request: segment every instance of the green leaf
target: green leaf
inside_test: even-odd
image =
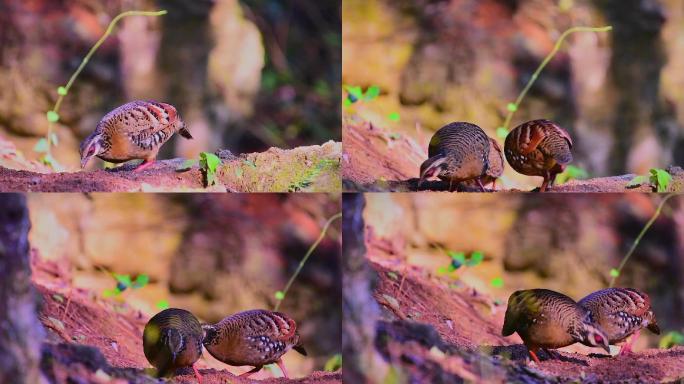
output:
[[[33,151],[40,153],[44,153],[48,151],[48,141],[44,138],[42,138],[38,140],[33,149]]]
[[[466,263],[467,266],[475,266],[479,264],[483,261],[484,257],[484,254],[480,251],[473,251],[475,252],[471,253],[470,258]]]
[[[107,298],[110,297],[115,296],[120,294],[122,292],[117,288],[113,288],[111,289],[107,289],[103,291],[103,297]]]
[[[199,163],[200,167],[205,173],[208,186],[216,184],[216,173],[217,167],[220,163],[220,159],[215,154],[206,152],[200,152],[200,158]]]
[[[611,277],[617,277],[621,274],[620,273],[617,269],[613,268],[609,271]]]
[[[345,85],[344,87],[347,92],[357,100],[349,100],[352,102],[356,102],[354,101],[361,99],[363,96],[363,92],[361,87],[359,86],[353,86]]]
[[[116,281],[122,284],[127,287],[130,287],[132,284],[131,276],[129,275],[114,274],[114,279],[115,277]]]
[[[175,169],[177,170],[175,171],[186,171],[190,169],[195,165],[197,164],[197,160],[193,159],[187,159]]]
[[[504,280],[500,277],[494,277],[490,282],[491,286],[497,288],[502,288],[504,285]]]
[[[342,368],[342,355],[340,354],[336,354],[331,357],[331,358],[327,360],[324,366],[324,370],[328,372],[333,372],[338,370]]]
[[[662,337],[659,341],[659,349],[668,349],[676,345],[684,345],[684,334],[677,331],[670,331]]]
[[[449,250],[448,252],[447,250],[447,255],[454,260],[455,260],[461,263],[462,264],[464,264],[466,260],[464,252],[457,252]]]
[[[257,168],[257,167],[254,161],[250,160],[244,160],[243,163],[255,169]]]
[[[59,302],[62,303],[64,302],[64,297],[62,295],[58,294],[53,294],[52,297],[54,300]]]
[[[49,154],[45,154],[45,155],[41,157],[40,161],[44,164],[53,167],[56,163],[56,162],[53,157]]]
[[[145,274],[141,274],[137,276],[135,281],[133,285],[134,288],[141,288],[147,285],[149,281],[149,276]]]
[[[503,127],[499,127],[496,129],[496,133],[497,137],[502,138],[502,139],[507,137],[508,133],[509,133],[507,129]]]
[[[439,268],[438,266],[437,273],[439,275],[443,275],[448,274],[451,272],[449,267],[451,267],[452,266],[446,267],[448,266],[440,266]]]
[[[285,297],[284,292],[280,291],[276,291],[274,295],[277,300],[283,300]]]
[[[631,188],[639,186],[645,183],[649,182],[649,179],[645,176],[640,175],[633,178],[626,186],[627,188]]]
[[[668,172],[662,169],[651,169],[651,179],[656,186],[657,192],[666,192],[669,185],[671,181],[672,177]]]
[[[393,112],[388,115],[388,119],[391,121],[396,122],[400,121],[400,116],[398,112]]]
[[[163,310],[169,308],[169,302],[166,300],[160,300],[156,303],[156,307],[161,310]]]
[[[49,122],[53,123],[59,121],[59,116],[57,112],[53,111],[49,111],[46,113],[46,117]]]
[[[350,101],[349,98],[344,98],[343,102],[343,106],[346,107],[348,107],[352,105],[351,99]]]
[[[67,91],[65,87],[61,86],[59,88],[58,86],[57,93],[62,96],[63,96],[67,95]]]
[[[517,105],[514,103],[508,103],[507,105],[507,109],[509,112],[513,112],[517,111]]]
[[[371,86],[366,90],[365,97],[364,95],[365,100],[370,101],[378,97],[380,93],[380,89],[379,87],[374,85],[375,86]]]
[[[395,272],[389,271],[388,270],[387,275],[388,277],[396,281],[397,279],[398,281],[398,276]]]

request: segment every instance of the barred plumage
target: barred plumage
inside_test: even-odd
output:
[[[192,137],[172,105],[153,101],[132,101],[109,112],[101,119],[96,128],[82,143],[80,149],[82,168],[94,156],[113,163],[119,163],[137,159],[145,160],[136,170],[144,169],[154,161],[161,146],[177,132],[184,138],[191,139]]]
[[[518,172],[530,176],[542,176],[544,180],[540,188],[542,192],[549,186],[553,185],[557,174],[562,172],[572,160],[572,140],[567,132],[552,121],[541,119],[526,122],[516,127],[507,135],[504,146],[507,162]]]
[[[579,301],[578,304],[590,311],[592,320],[601,326],[606,333],[610,344],[616,344],[624,341],[629,337],[635,334],[635,337],[623,346],[620,351],[621,355],[631,351],[631,346],[641,329],[645,327],[657,334],[661,334],[655,315],[652,310],[650,300],[647,294],[631,288],[609,288],[594,292]]]
[[[535,352],[540,348],[559,348],[579,342],[594,347],[602,347],[608,351],[607,339],[601,328],[592,322],[587,310],[581,307],[569,297],[560,293],[545,289],[515,291],[509,298],[502,333],[503,337],[517,332],[530,352],[530,354],[535,361],[539,362]]]
[[[421,183],[426,179],[436,176],[445,181],[452,183],[457,183],[469,180],[475,180],[482,189],[481,178],[485,176],[489,167],[490,145],[490,139],[481,128],[476,125],[465,122],[455,122],[442,127],[433,135],[428,148],[428,159],[421,165],[420,172]]]
[[[200,377],[193,364],[198,360],[202,352],[202,346],[203,330],[198,320],[188,311],[175,308],[169,308],[158,313],[149,320],[144,329],[143,336],[143,343],[144,353],[147,359],[157,370],[159,377],[174,373],[175,369],[186,367],[193,367],[198,378]]]
[[[306,353],[301,344],[295,321],[282,313],[264,310],[251,310],[234,314],[225,318],[215,325],[203,325],[205,332],[204,346],[211,355],[224,363],[235,366],[254,366],[255,368],[244,375],[248,375],[259,371],[265,364],[278,363],[286,376],[287,374],[281,360],[282,356],[292,348],[305,355]]]

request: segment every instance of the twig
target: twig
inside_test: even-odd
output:
[[[305,255],[300,262],[296,270],[287,283],[282,293],[282,297],[278,299],[274,308],[274,311],[277,311],[280,305],[286,296],[289,289],[305,264],[308,259],[313,252],[324,237],[326,233],[328,228],[334,220],[342,217],[342,213],[339,212],[328,219],[323,228],[319,236],[315,242],[311,245]]]
[[[676,194],[669,194],[665,196],[658,206],[656,210],[650,219],[643,228],[633,243],[631,247],[625,256],[622,260],[617,270],[617,274],[611,277],[611,281],[609,287],[613,287],[616,280],[621,274],[621,272],[626,263],[640,242],[642,238],[651,226],[659,216],[665,203],[672,197]]]

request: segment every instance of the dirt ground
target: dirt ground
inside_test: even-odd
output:
[[[502,337],[501,332],[506,303],[483,294],[461,282],[438,277],[423,269],[405,264],[401,256],[385,241],[371,238],[367,240],[368,256],[372,267],[378,274],[378,281],[374,295],[383,310],[383,321],[379,322],[376,348],[392,363],[401,367],[410,380],[429,382],[487,382],[554,383],[562,382],[603,383],[644,383],[673,382],[684,379],[684,347],[675,347],[667,350],[653,349],[640,350],[631,355],[610,357],[601,350],[580,346],[571,346],[557,350],[559,358],[543,357],[540,365],[529,361],[526,350],[518,336]]]
[[[130,383],[159,383],[150,374],[151,367],[144,356],[142,346],[142,331],[148,319],[139,312],[111,300],[100,299],[93,291],[72,288],[64,278],[67,274],[57,263],[42,261],[34,251],[32,257],[33,280],[42,299],[39,318],[47,331],[47,340],[43,344],[43,357],[42,370],[51,382],[66,383],[97,382]],[[268,378],[268,373],[262,374],[263,380],[254,380],[236,377],[244,368],[230,367],[219,370],[209,367],[203,358],[196,363],[205,384],[236,383],[341,383],[342,372],[314,372],[306,377],[294,379]],[[197,383],[191,370],[179,372],[170,382],[175,383]]]
[[[339,165],[341,160],[341,143],[330,141],[322,145],[301,147],[288,150],[272,148],[264,152],[235,156],[228,151],[222,150],[215,152],[222,160],[216,171],[217,184],[207,187],[205,176],[197,164],[182,170],[184,159],[159,160],[153,166],[138,172],[132,170],[140,162],[132,161],[114,169],[99,169],[75,172],[61,172],[53,173],[44,165],[25,160],[12,144],[0,138],[0,192],[193,192],[323,192],[340,191]]]
[[[343,151],[342,182],[345,191],[377,192],[386,191],[399,192],[422,191],[449,191],[448,183],[440,181],[427,181],[418,187],[418,175],[421,163],[427,158],[427,147],[423,148],[412,138],[402,135],[394,135],[368,122],[358,121],[347,118],[343,124]],[[619,176],[603,177],[584,180],[571,180],[564,184],[549,188],[548,192],[653,192],[652,188],[646,184],[633,188],[625,187],[636,175],[628,174]],[[684,189],[684,171],[679,167],[671,167],[667,169],[673,177],[668,191],[675,192]],[[522,191],[519,189],[509,189],[497,188],[496,192],[505,192]],[[480,189],[464,187],[459,191],[476,192]],[[427,131],[421,135],[429,139]]]

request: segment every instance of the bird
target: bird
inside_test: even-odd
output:
[[[176,108],[169,104],[150,100],[146,101],[137,100],[125,104],[116,108],[108,113],[100,120],[95,129],[80,145],[81,168],[85,168],[89,160],[95,156],[103,160],[114,163],[121,163],[136,159],[144,159],[134,170],[140,171],[152,165],[161,147],[176,132],[186,139],[193,139],[177,112]]]
[[[157,377],[163,377],[173,373],[180,368],[191,367],[200,384],[202,380],[201,375],[194,365],[201,356],[202,350],[203,331],[200,323],[194,315],[188,311],[176,308],[168,308],[158,313],[149,320],[144,329],[143,336],[143,347],[145,356],[150,364],[157,368]]]
[[[489,168],[490,139],[480,127],[474,124],[466,122],[454,122],[440,128],[432,137],[428,147],[428,159],[421,164],[419,186],[426,180],[433,177],[437,177],[450,183],[450,191],[452,185],[473,179],[483,192],[485,190],[482,181]]]
[[[289,377],[281,358],[285,354],[292,348],[306,357],[307,353],[302,346],[295,321],[283,313],[259,309],[240,312],[226,317],[216,324],[203,324],[205,335],[203,343],[207,351],[218,360],[231,366],[253,366],[253,369],[240,375],[247,377],[261,370],[264,365],[275,363],[279,366],[285,377]]]
[[[548,186],[552,186],[558,173],[563,172],[565,168],[573,159],[571,151],[573,143],[569,134],[557,124],[549,120],[541,119],[526,122],[513,129],[506,137],[504,147],[506,159],[513,169],[520,173],[530,176],[543,176],[543,182],[540,188],[540,192],[544,192]]]
[[[488,160],[489,162],[489,166],[484,176],[479,179],[484,187],[492,183],[492,188],[496,190],[496,181],[503,174],[504,168],[504,162],[503,153],[500,146],[495,139],[489,137],[490,143]],[[472,186],[476,186],[475,180],[471,180],[461,183],[463,185]]]
[[[632,345],[639,336],[641,329],[645,327],[655,334],[661,334],[655,315],[652,310],[649,295],[638,290],[630,288],[609,288],[594,292],[581,299],[577,304],[590,311],[593,322],[600,325],[608,337],[609,344],[617,344],[631,338],[620,349],[619,355],[630,353]]]
[[[581,307],[571,298],[563,294],[547,289],[518,290],[509,296],[502,332],[502,336],[510,336],[516,331],[526,346],[531,357],[536,363],[540,363],[536,354],[540,348],[545,349],[554,349],[564,347],[579,342],[591,347],[600,347],[609,352],[608,338],[603,330],[596,323],[592,322],[589,311]]]

